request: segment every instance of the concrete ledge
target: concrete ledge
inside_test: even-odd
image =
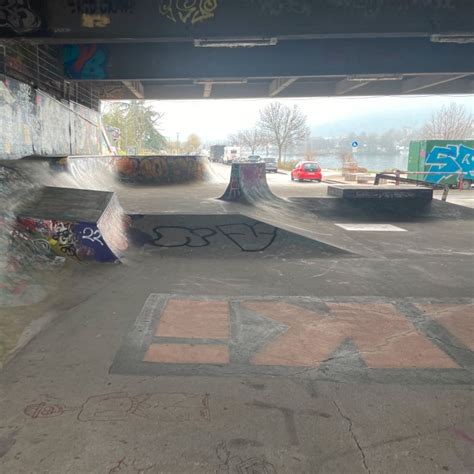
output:
[[[430,201],[433,197],[433,191],[431,188],[404,186],[356,186],[334,185],[328,185],[328,195],[341,198],[348,199],[412,199]]]

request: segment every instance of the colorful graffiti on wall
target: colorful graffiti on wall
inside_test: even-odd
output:
[[[73,79],[105,79],[107,76],[106,70],[108,59],[108,54],[106,49],[103,45],[91,44],[78,45],[73,44],[64,46],[63,52],[64,68],[66,76]]]
[[[175,184],[196,181],[201,181],[204,179],[205,165],[203,159],[198,156],[124,156],[116,158],[115,167],[119,177],[123,181],[130,182],[156,184]]]
[[[121,258],[128,247],[127,230],[130,224],[130,219],[124,212],[115,195],[104,197],[104,193],[93,191],[82,190],[75,195],[73,201],[80,196],[86,202],[85,207],[100,210],[100,217],[74,219],[75,210],[70,208],[70,204],[67,200],[74,190],[62,188],[44,188],[39,197],[20,210],[12,227],[13,245],[27,243],[32,251],[14,252],[16,254],[36,254],[40,253],[45,256],[56,255],[64,258],[69,257],[79,261],[95,260],[101,262],[115,261]],[[39,216],[48,212],[42,203],[50,203],[53,198],[63,203],[64,210],[57,211],[57,217],[51,217],[39,218]]]
[[[0,159],[16,159],[31,155],[44,155],[99,154],[101,150],[101,140],[99,114],[98,112],[73,103],[66,103],[60,102],[45,93],[35,89],[29,85],[13,79],[6,79],[0,82]]]
[[[19,34],[34,32],[40,28],[41,24],[41,20],[37,13],[32,8],[29,0],[3,0],[0,4],[0,28],[3,27],[8,28]]]
[[[94,223],[80,223],[19,217],[12,233],[13,243],[18,247],[18,239],[21,239],[21,244],[30,246],[37,255],[49,256],[54,255],[62,257],[71,257],[79,261],[95,260],[100,262],[115,261],[117,258],[106,244],[100,231]]]
[[[439,173],[440,172],[446,173],[446,175],[433,174],[426,177],[426,181],[434,183],[438,183],[443,182],[450,173],[463,173],[464,179],[470,179],[474,180],[474,149],[463,144],[458,144],[454,145],[448,144],[445,146],[434,146],[429,153],[425,162],[430,168],[426,171]]]
[[[193,25],[200,22],[206,21],[214,17],[216,9],[218,8],[218,0],[160,0],[159,11],[161,15],[176,23],[180,22],[184,24],[189,23]]]
[[[0,305],[14,306],[37,303],[47,296],[41,282],[42,278],[38,272],[53,271],[65,264],[66,260],[78,262],[94,261],[103,262],[113,262],[117,260],[117,256],[111,251],[111,246],[107,245],[99,229],[93,224],[77,223],[44,219],[18,218],[13,222],[0,218],[0,224],[2,255],[0,261]],[[9,234],[9,243],[5,246],[4,236]]]

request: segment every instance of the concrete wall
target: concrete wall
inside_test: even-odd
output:
[[[0,82],[0,159],[17,159],[30,155],[39,155],[43,156],[56,155],[87,154],[99,154],[101,150],[100,115],[98,112],[72,102],[58,100],[45,93],[17,80],[6,78]]]
[[[176,184],[204,180],[206,176],[206,167],[207,160],[199,156],[158,156],[123,156],[115,157],[115,161],[114,166],[120,180],[132,183],[165,184]]]

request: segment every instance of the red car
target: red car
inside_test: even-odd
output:
[[[299,181],[308,180],[320,182],[322,181],[322,174],[320,165],[316,162],[299,162],[296,166],[291,172],[291,180],[297,180]]]

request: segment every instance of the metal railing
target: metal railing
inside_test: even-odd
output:
[[[14,40],[0,42],[0,74],[19,80],[50,94],[58,99],[72,101],[93,109],[98,110],[100,106],[99,92],[97,86],[90,82],[81,82],[71,81],[65,78],[61,50],[59,46],[34,44]]]
[[[430,187],[434,189],[443,189],[442,201],[446,201],[450,188],[450,186],[446,184],[433,183],[416,179],[406,177],[402,177],[402,175],[441,175],[449,178],[454,176],[456,177],[457,185],[459,190],[463,189],[464,176],[463,172],[448,173],[444,172],[432,172],[406,171],[397,170],[393,172],[387,172],[377,173],[374,180],[374,185],[379,185],[381,179],[395,182],[395,185],[399,185],[402,183],[413,184],[420,186]]]

